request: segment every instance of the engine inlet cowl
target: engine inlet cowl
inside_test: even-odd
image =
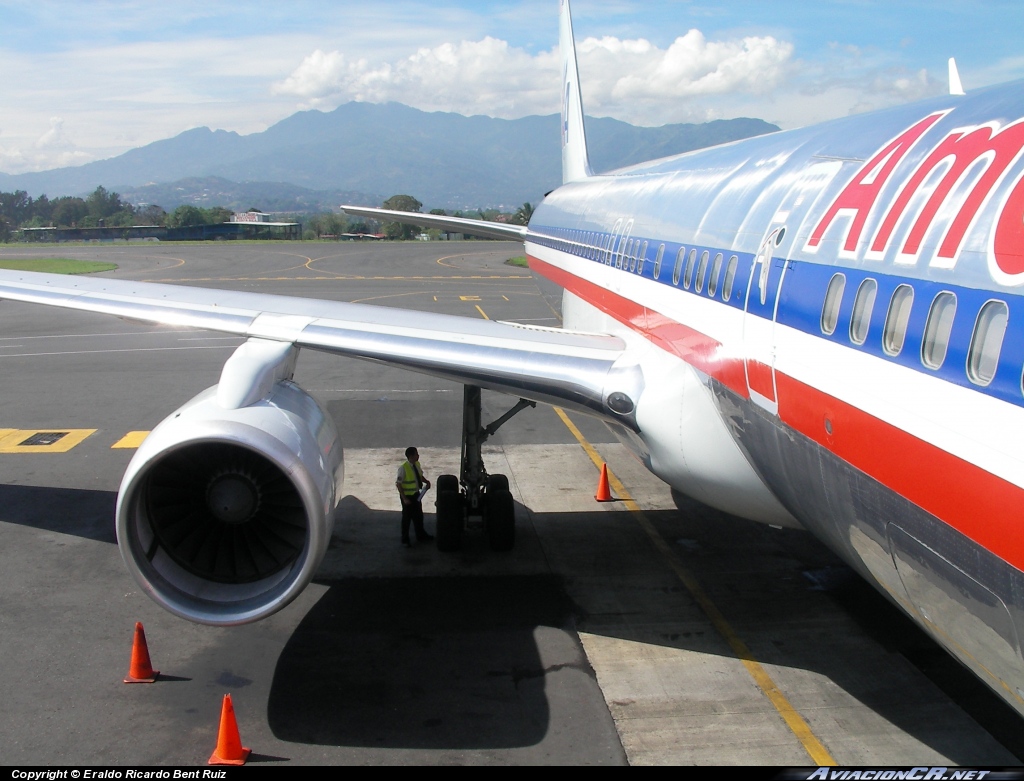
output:
[[[343,476],[342,453],[334,423],[310,396],[290,382],[280,382],[269,399],[241,409],[227,410],[215,402],[216,387],[205,392],[160,424],[146,440],[127,469],[118,500],[117,522],[119,545],[130,572],[157,602],[177,615],[205,624],[232,625],[260,619],[287,605],[308,584],[326,551]]]

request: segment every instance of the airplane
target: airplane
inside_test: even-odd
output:
[[[486,474],[481,443],[513,414],[536,402],[556,404],[603,419],[652,473],[682,493],[741,518],[811,532],[1024,715],[1024,535],[1016,527],[1024,493],[1024,155],[1024,83],[996,86],[965,93],[951,62],[950,94],[905,106],[776,133],[595,175],[589,163],[569,2],[560,0],[563,185],[546,195],[526,227],[345,205],[350,214],[523,242],[531,269],[563,287],[563,329],[553,329],[326,301],[0,270],[0,298],[240,335],[248,338],[225,363],[219,382],[170,415],[142,442],[121,483],[116,510],[117,537],[128,570],[152,598],[176,615],[205,624],[230,625],[258,620],[284,607],[310,582],[326,550],[344,479],[342,448],[334,424],[315,399],[291,381],[297,353],[308,349],[377,361],[461,382],[464,392],[461,473],[437,480],[437,539],[441,549],[457,549],[467,516],[482,516],[493,549],[514,546],[514,515],[506,477]],[[481,387],[519,397],[519,403],[488,427],[480,422]]]

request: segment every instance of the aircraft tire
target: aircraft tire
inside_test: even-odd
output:
[[[493,551],[503,552],[512,550],[515,543],[515,506],[513,498],[510,492],[506,490],[496,490],[488,495],[486,526],[490,546]]]
[[[502,490],[507,491],[509,490],[509,481],[507,476],[503,474],[495,474],[488,477],[487,486],[487,490],[489,494],[493,492]]]
[[[436,489],[439,494],[446,491],[453,491],[457,493],[459,490],[459,480],[456,476],[448,474],[444,474],[437,477]]]
[[[439,551],[446,552],[457,551],[461,549],[463,526],[463,506],[462,499],[458,492],[449,490],[439,491],[436,500],[436,544]]]

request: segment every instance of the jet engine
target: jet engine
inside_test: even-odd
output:
[[[233,390],[224,378],[163,421],[143,442],[123,478],[117,505],[117,537],[128,570],[156,602],[178,616],[207,625],[234,625],[262,619],[290,603],[311,580],[327,549],[344,476],[342,449],[334,422],[310,395],[279,375],[243,407],[224,402]]]

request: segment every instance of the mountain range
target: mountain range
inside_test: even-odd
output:
[[[241,209],[256,205],[269,211],[319,211],[321,203],[336,205],[346,199],[371,204],[397,193],[413,195],[429,208],[514,207],[527,201],[537,203],[543,194],[561,183],[558,115],[533,116],[512,120],[438,112],[425,112],[397,103],[377,104],[350,102],[330,112],[300,111],[262,132],[244,135],[229,131],[196,128],[109,159],[78,166],[15,175],[0,173],[0,191],[24,190],[34,196],[82,195],[102,185],[136,202],[156,203],[167,209],[206,198],[234,193]],[[776,126],[757,119],[720,120],[702,124],[675,124],[658,127],[638,127],[611,118],[587,118],[586,129],[594,171],[611,170],[640,162],[778,130]],[[267,199],[284,208],[252,202]]]

